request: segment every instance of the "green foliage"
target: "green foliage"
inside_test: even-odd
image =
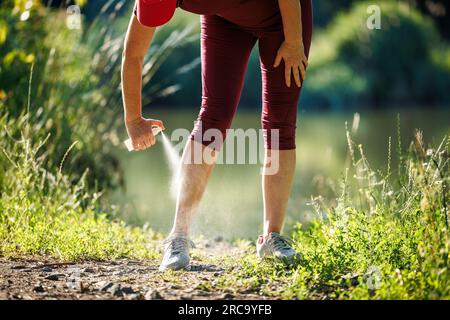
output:
[[[81,24],[81,29],[69,29],[66,24],[66,11],[43,7],[39,1],[34,1],[32,7],[27,9],[24,4],[19,6],[13,1],[5,1],[0,8],[0,40],[4,41],[0,49],[0,107],[0,115],[6,115],[12,121],[22,115],[28,107],[33,118],[32,125],[37,138],[51,132],[46,148],[48,155],[45,165],[50,168],[58,165],[67,149],[73,141],[78,141],[75,147],[75,153],[67,160],[66,167],[72,171],[74,180],[78,179],[86,167],[93,173],[87,176],[89,186],[99,185],[105,188],[122,185],[122,171],[115,152],[122,142],[119,136],[123,134],[123,112],[120,86],[121,76],[120,71],[124,36],[128,17],[119,18],[116,12],[122,9],[118,5],[106,16],[100,15],[91,22]],[[153,81],[154,74],[175,49],[187,42],[190,30],[186,29],[181,32],[175,31],[169,33],[159,46],[154,46],[145,62],[144,93],[144,104],[160,96],[166,96],[177,90],[170,82],[179,69],[173,68],[163,81]],[[33,63],[34,68],[30,105],[27,97],[30,70]],[[23,20],[22,12],[28,12],[27,19]]]
[[[317,33],[312,52],[309,76],[305,92],[304,103],[335,107],[354,106],[392,103],[425,104],[446,104],[450,99],[449,93],[447,89],[450,83],[450,69],[445,62],[449,46],[442,42],[438,32],[430,19],[426,18],[415,9],[409,8],[406,4],[390,1],[382,1],[376,4],[381,7],[381,29],[370,30],[366,25],[368,14],[367,9],[372,2],[359,2],[352,7],[350,11],[341,13],[321,32]]]
[[[450,180],[449,155],[450,140],[446,138],[438,148],[426,148],[419,130],[406,154],[399,154],[400,169],[395,180],[391,166],[391,146],[389,146],[389,158],[385,173],[371,168],[361,146],[356,145],[349,136],[349,157],[352,164],[342,181],[341,194],[338,199],[328,201],[321,197],[314,198],[311,203],[317,211],[318,219],[305,228],[298,224],[292,235],[298,250],[302,255],[301,260],[289,267],[279,264],[258,261],[251,251],[233,271],[220,279],[217,285],[221,288],[259,292],[287,299],[445,299],[450,299],[449,251],[450,247],[448,204],[450,193],[448,187]]]
[[[1,116],[0,123],[2,129],[0,138],[0,256],[49,256],[64,260],[132,258],[155,258],[156,254],[155,248],[151,245],[158,236],[151,231],[127,226],[120,220],[111,221],[109,215],[100,210],[97,201],[102,193],[87,191],[85,172],[77,183],[73,184],[70,176],[63,173],[64,162],[60,167],[53,167],[49,169],[44,165],[46,161],[46,148],[49,136],[41,136],[38,140],[29,138],[37,133],[31,127],[27,116],[21,117],[15,121],[8,121],[6,116]]]

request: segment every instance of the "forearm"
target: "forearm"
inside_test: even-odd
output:
[[[301,7],[300,0],[278,0],[280,11],[282,16],[284,33],[285,37],[285,42],[292,44],[302,44],[302,32]]]
[[[141,102],[142,78],[143,58],[139,57],[128,57],[124,54],[122,65],[122,92],[124,109],[124,113],[125,121],[129,122],[141,117],[141,113],[142,107]]]
[[[141,103],[142,77],[144,58],[151,44],[156,28],[150,28],[144,27],[138,22],[137,17],[133,15],[130,22],[125,39],[122,61],[122,71],[121,75],[122,79],[122,91],[125,121],[128,122],[135,120],[141,117],[142,106]]]

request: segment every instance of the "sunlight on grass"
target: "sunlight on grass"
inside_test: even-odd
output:
[[[231,258],[223,260],[228,266],[230,272],[218,279],[214,286],[224,288],[290,299],[450,299],[450,274],[448,270],[450,241],[448,225],[449,171],[449,139],[445,138],[439,146],[434,148],[425,145],[421,132],[417,130],[414,142],[402,152],[403,145],[391,143],[389,157],[385,172],[372,170],[362,147],[353,141],[349,133],[348,140],[352,164],[341,182],[340,195],[335,201],[317,197],[311,200],[316,210],[317,218],[305,228],[300,223],[292,233],[298,251],[302,253],[302,259],[290,267],[258,260],[249,245],[249,253],[237,262]],[[394,178],[391,161],[396,153],[399,158],[399,175]]]
[[[0,124],[4,129],[0,144],[0,161],[2,168],[0,176],[1,183],[0,214],[0,255],[9,257],[34,256],[47,256],[69,261],[87,259],[145,258],[150,259],[158,256],[155,247],[155,241],[161,237],[150,230],[127,226],[124,222],[117,220],[112,221],[107,213],[102,212],[97,202],[101,194],[88,189],[85,184],[85,173],[76,184],[72,184],[69,174],[64,173],[63,164],[53,170],[46,170],[43,165],[46,160],[45,149],[48,137],[35,145],[28,136],[33,134],[23,117],[14,123],[7,123],[7,116],[0,118]]]

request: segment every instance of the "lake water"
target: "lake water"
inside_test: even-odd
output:
[[[299,117],[297,133],[297,169],[287,215],[287,229],[296,221],[307,221],[311,218],[313,209],[307,205],[311,194],[316,194],[327,179],[338,180],[344,171],[347,148],[345,129],[346,120],[352,127],[354,114],[310,113],[302,113]],[[249,238],[255,237],[261,232],[262,204],[260,165],[217,165],[213,174],[193,225],[193,233],[208,236],[220,235],[226,238],[244,237]],[[170,191],[171,173],[170,167],[159,139],[158,144],[153,148],[144,152],[129,153],[123,148],[121,155],[125,171],[125,190],[117,191],[114,195],[114,201],[123,206],[123,217],[130,222],[141,224],[148,223],[153,229],[164,232],[170,231],[175,208],[175,203]],[[425,141],[434,145],[438,144],[444,136],[450,134],[450,110],[402,110],[398,111],[392,110],[381,112],[361,112],[359,127],[353,139],[364,146],[366,154],[373,167],[382,168],[386,166],[388,150],[388,140],[391,135],[395,147],[397,134],[397,113],[400,113],[402,138],[405,145],[412,141],[414,129],[419,128],[423,130]],[[191,128],[197,112],[175,110],[173,113],[159,109],[152,112],[152,117],[164,120],[168,137],[175,128]],[[259,113],[238,112],[233,123],[233,128],[260,128]]]

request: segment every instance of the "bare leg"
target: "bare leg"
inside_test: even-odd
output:
[[[216,152],[195,141],[190,140],[187,144],[184,150],[181,162],[179,177],[180,182],[178,187],[178,191],[176,209],[176,213],[174,221],[174,225],[170,234],[188,234],[190,225],[193,217],[197,210],[201,199],[204,193],[206,186],[215,164],[209,161],[203,161],[203,157],[198,155],[194,155],[194,151],[198,153],[199,149],[202,155],[205,151],[210,153],[215,160],[216,158]],[[196,159],[200,159],[201,161],[194,162]]]
[[[262,179],[264,207],[264,237],[266,237],[272,232],[280,233],[283,226],[285,214],[289,197],[291,191],[296,162],[296,150],[266,150],[264,169],[265,173],[267,172],[268,165],[274,165],[269,163],[268,159],[278,157],[272,157],[272,152],[279,152],[278,160],[279,162],[277,173],[273,174],[264,174]]]

